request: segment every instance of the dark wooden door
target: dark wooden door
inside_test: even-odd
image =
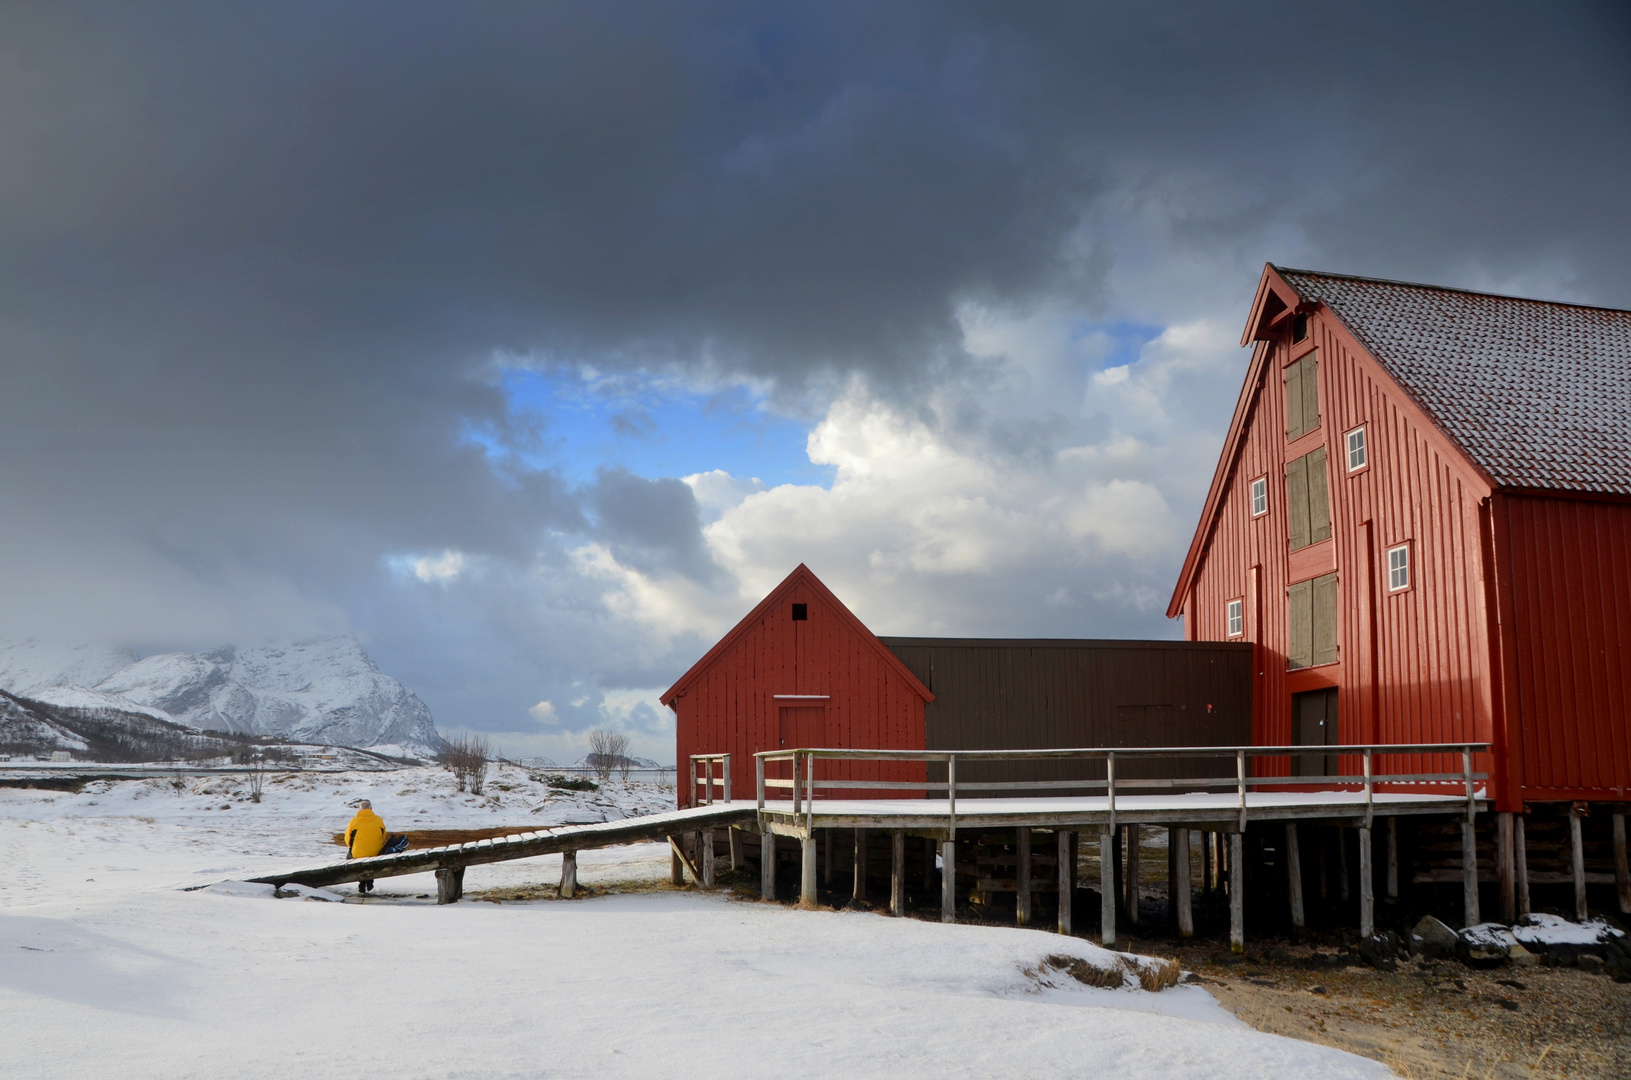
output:
[[[827,711],[823,705],[808,706],[782,706],[779,711],[780,745],[781,749],[827,748],[825,717]]]
[[[1292,700],[1293,744],[1301,746],[1339,745],[1338,711],[1338,692],[1334,687],[1294,694]],[[1328,755],[1322,758],[1310,755],[1296,757],[1292,763],[1292,776],[1333,776],[1338,774],[1339,764],[1337,755]]]

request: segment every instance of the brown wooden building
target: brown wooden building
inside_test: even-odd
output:
[[[1266,266],[1241,340],[1255,349],[1204,508],[1169,607],[1168,616],[1182,616],[1187,639],[1254,642],[1254,739],[1259,744],[1489,741],[1497,807],[1507,812],[1544,800],[1631,801],[1631,313],[1284,268]]]
[[[876,637],[802,564],[661,697],[676,712],[677,759],[683,769],[692,753],[733,753],[733,797],[755,797],[754,752],[799,747],[878,749],[1023,749],[1115,746],[1238,745],[1250,742],[1251,647],[1240,643],[1159,641],[1011,640]],[[1233,762],[1174,759],[1130,767],[1124,776],[1232,775]],[[969,766],[959,782],[1067,778],[1052,765],[1032,761],[1023,766]],[[830,774],[838,778],[924,780],[923,766],[869,764]]]

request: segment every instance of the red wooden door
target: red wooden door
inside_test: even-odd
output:
[[[780,749],[822,748],[826,746],[826,710],[823,705],[809,706],[782,706],[779,711]]]

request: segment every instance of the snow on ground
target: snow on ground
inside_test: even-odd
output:
[[[334,903],[350,886],[273,900],[265,887],[237,885],[182,891],[329,857],[356,798],[369,797],[393,829],[533,826],[668,808],[673,791],[644,785],[549,798],[523,775],[499,774],[482,798],[455,793],[445,773],[424,769],[270,782],[260,805],[232,796],[231,785],[215,777],[175,791],[164,780],[95,784],[78,794],[0,789],[0,1053],[8,1078],[111,1074],[126,1077],[616,1077],[1037,1076],[1107,1073],[1128,1080],[1159,1077],[1388,1076],[1381,1065],[1327,1048],[1258,1033],[1233,1020],[1197,985],[1159,992],[1088,989],[1043,962],[1054,953],[1103,963],[1104,953],[1085,941],[1030,930],[953,926],[850,912],[812,912],[694,892],[637,892],[575,901],[433,904],[427,875],[379,882],[384,901]],[[587,883],[666,878],[667,854],[658,844],[580,854],[580,879]],[[468,870],[467,892],[556,881],[558,859],[548,857]]]

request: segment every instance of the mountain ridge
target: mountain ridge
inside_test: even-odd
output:
[[[359,748],[388,744],[433,756],[443,747],[427,705],[398,681],[380,671],[355,638],[333,636],[286,644],[243,648],[229,646],[201,653],[160,653],[143,657],[133,651],[98,645],[58,648],[32,641],[0,641],[0,690],[50,706],[80,710],[117,710],[202,731],[210,730]]]

